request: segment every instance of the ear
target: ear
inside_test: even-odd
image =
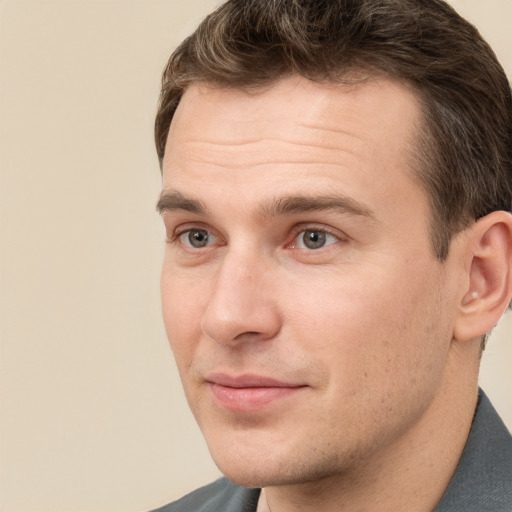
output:
[[[454,328],[454,339],[461,340],[467,340],[477,338],[483,335],[494,327],[508,306],[512,295],[512,215],[503,211],[495,211],[477,221],[468,232],[468,260],[466,286],[459,308]]]

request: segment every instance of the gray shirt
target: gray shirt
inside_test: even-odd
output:
[[[512,512],[512,437],[485,394],[480,389],[477,407],[469,436],[464,450],[453,477],[441,500],[433,512]],[[152,512],[256,512],[260,489],[249,489],[240,487],[230,482],[224,477],[215,482],[199,489],[172,503]]]

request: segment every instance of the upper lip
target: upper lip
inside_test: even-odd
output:
[[[274,378],[252,374],[245,374],[234,376],[221,373],[212,373],[206,377],[205,381],[215,384],[227,387],[236,388],[278,387],[287,388],[301,387],[303,385],[282,381]]]

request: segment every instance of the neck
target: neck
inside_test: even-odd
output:
[[[433,510],[441,498],[451,479],[461,455],[470,430],[477,399],[477,386],[478,370],[477,357],[471,360],[464,367],[455,347],[450,356],[447,371],[432,402],[421,418],[409,431],[353,469],[342,474],[333,475],[320,481],[266,488],[262,491],[258,512],[311,512],[321,510],[325,512],[393,512],[400,510],[424,512]],[[464,369],[456,372],[450,366]]]

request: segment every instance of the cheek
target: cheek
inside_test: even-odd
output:
[[[318,396],[325,426],[343,446],[348,440],[369,439],[376,443],[381,436],[389,435],[415,421],[426,410],[441,382],[446,361],[446,351],[437,340],[441,339],[446,331],[441,322],[437,323],[443,306],[436,296],[426,294],[428,280],[411,282],[411,290],[401,294],[389,281],[381,286],[364,286],[345,279],[344,286],[325,286],[322,301],[316,301],[306,294],[297,293],[294,312],[295,324],[293,338],[299,347],[299,351],[307,354],[312,365],[323,376]]]
[[[316,363],[327,369],[331,385],[343,386],[343,394],[389,394],[398,388],[411,386],[419,379],[438,379],[441,372],[445,355],[439,344],[447,335],[449,331],[441,320],[442,302],[433,286],[434,275],[409,278],[409,286],[404,287],[403,280],[390,271],[383,273],[363,273],[367,277],[358,280],[355,272],[337,278],[322,280],[314,292],[295,288],[293,310],[290,315],[294,338]]]
[[[183,365],[188,365],[193,356],[196,346],[201,334],[201,324],[204,296],[204,287],[201,294],[201,286],[197,281],[184,278],[176,273],[166,272],[164,267],[161,278],[161,290],[162,310],[166,333],[180,371]]]

